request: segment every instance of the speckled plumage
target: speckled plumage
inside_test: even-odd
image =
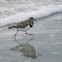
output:
[[[29,19],[24,21],[20,22],[13,26],[11,26],[7,29],[15,28],[19,28],[23,29],[27,27],[29,25],[31,27],[33,27],[34,22],[32,21],[34,20],[31,16]]]
[[[14,29],[14,27],[17,31],[15,35],[15,39],[17,34],[19,31],[24,31],[26,34],[31,35],[33,35],[26,32],[26,31],[31,28],[32,28],[34,24],[33,20],[35,19],[32,17],[31,17],[27,20],[25,20],[16,24],[16,25],[8,27],[8,29]]]

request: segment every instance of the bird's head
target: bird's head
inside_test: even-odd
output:
[[[33,20],[34,22],[34,18],[32,17],[30,17],[28,23],[29,21],[29,26],[32,27],[33,27],[34,23]]]
[[[34,18],[32,17],[30,17],[29,20],[34,20]]]

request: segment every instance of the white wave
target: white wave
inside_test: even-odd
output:
[[[5,18],[1,19],[0,22],[0,27],[3,26],[7,25],[8,24],[17,23],[21,21],[26,20],[30,17],[34,17],[35,19],[38,18],[44,17],[57,12],[62,12],[62,5],[47,5],[49,6],[45,6],[37,7],[37,10],[35,12],[34,10],[29,12],[21,12],[13,16],[12,16]]]

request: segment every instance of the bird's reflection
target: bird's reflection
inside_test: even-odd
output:
[[[28,44],[28,40],[25,44],[20,44],[15,47],[10,49],[12,51],[22,52],[22,55],[26,57],[30,57],[34,59],[38,56],[36,56],[36,51],[34,47],[32,45]],[[30,41],[32,40],[31,38]]]

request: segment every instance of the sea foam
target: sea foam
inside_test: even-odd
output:
[[[13,16],[10,16],[6,18],[1,19],[0,22],[0,27],[3,26],[14,23],[22,22],[20,21],[26,20],[30,17],[34,17],[35,19],[43,17],[48,16],[54,13],[58,12],[62,12],[62,5],[47,5],[49,6],[44,6],[36,7],[38,8],[34,11],[35,10],[28,12],[21,12]]]

